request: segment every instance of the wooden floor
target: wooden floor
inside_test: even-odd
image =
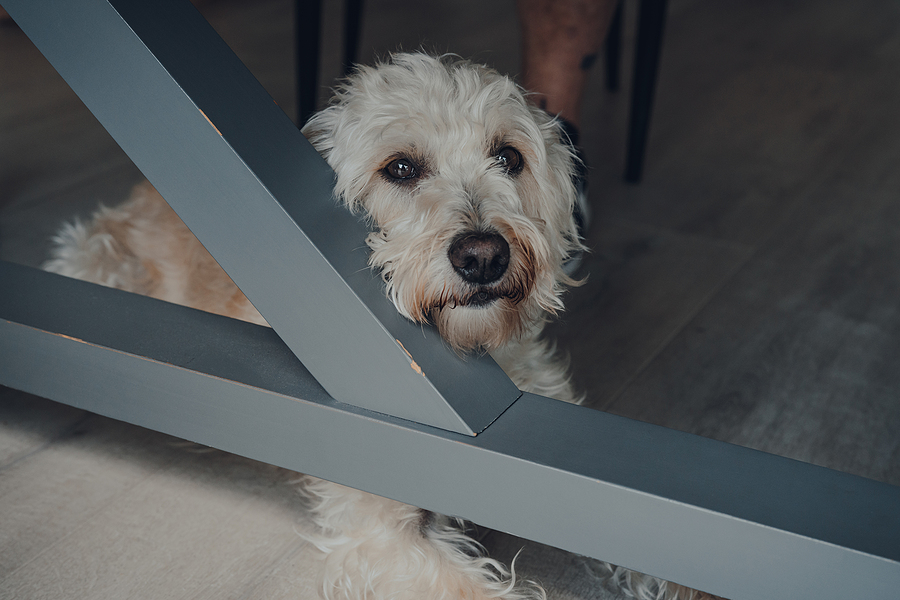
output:
[[[794,2],[672,0],[644,180],[639,186],[621,183],[629,95],[604,92],[601,72],[594,73],[587,95],[583,140],[590,170],[592,214],[586,284],[567,295],[568,312],[551,333],[572,357],[576,381],[595,408],[900,485],[900,132],[900,4],[892,0],[798,0]],[[296,535],[304,513],[290,473],[219,452],[201,452],[172,438],[0,387],[0,598],[313,598],[316,556]],[[35,265],[43,261],[49,237],[64,219],[87,214],[99,201],[114,205],[141,176],[18,29],[0,26],[0,258]],[[518,73],[518,35],[512,1],[421,3],[368,0],[362,41],[364,62],[397,47],[448,50]],[[201,9],[290,115],[294,110],[290,0],[207,0]],[[501,534],[489,534],[485,543],[497,557],[507,560],[524,545],[519,567],[549,586],[552,598],[612,598],[589,573],[592,561]],[[340,3],[326,3],[323,86],[338,69]]]

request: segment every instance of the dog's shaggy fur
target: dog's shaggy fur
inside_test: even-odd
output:
[[[413,321],[434,323],[445,340],[459,351],[489,351],[520,388],[570,402],[578,401],[569,383],[566,366],[540,334],[545,321],[563,308],[560,295],[572,281],[563,271],[564,261],[582,250],[573,216],[575,190],[572,182],[574,158],[556,121],[530,104],[511,80],[487,68],[449,57],[436,58],[422,54],[400,54],[374,68],[361,67],[338,91],[332,105],[312,118],[303,131],[336,172],[336,195],[350,210],[365,214],[370,223],[371,266],[382,274],[387,293],[399,312]],[[519,583],[503,565],[482,556],[479,546],[448,518],[310,477],[304,487],[310,498],[317,533],[308,536],[325,555],[320,592],[325,599],[540,598],[544,594],[536,585]],[[121,207],[100,210],[88,224],[67,224],[57,237],[53,257],[44,268],[59,273],[262,324],[266,322],[150,185],[142,183]],[[636,579],[632,589],[647,597],[656,597],[655,580]]]

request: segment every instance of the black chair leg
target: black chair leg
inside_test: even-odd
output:
[[[363,11],[363,0],[347,0],[345,4],[344,42],[343,73],[345,77],[350,74],[353,66],[358,60],[358,49],[360,36],[362,15]]]
[[[298,124],[301,128],[315,111],[318,93],[318,81],[320,57],[321,0],[295,0],[295,24],[298,116]]]
[[[642,173],[644,156],[648,134],[658,68],[662,45],[662,40],[667,4],[666,0],[641,0],[639,11],[631,111],[629,127],[625,180],[632,183],[640,181]]]
[[[624,0],[621,0],[618,4],[613,16],[605,42],[606,76],[606,86],[608,91],[615,92],[619,90],[620,84],[620,71],[621,57],[623,18],[623,8]]]

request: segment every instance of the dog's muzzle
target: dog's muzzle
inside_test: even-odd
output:
[[[452,243],[448,251],[449,260],[455,271],[466,281],[475,285],[487,285],[500,279],[506,271],[510,261],[510,249],[508,244],[502,236],[496,233],[473,232],[463,234]]]

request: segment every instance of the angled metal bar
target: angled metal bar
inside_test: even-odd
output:
[[[900,589],[900,488],[779,457],[526,394],[477,438],[441,430],[341,404],[329,397],[270,329],[7,263],[0,263],[0,383],[22,390],[258,460],[307,473],[440,512],[464,516],[486,526],[633,568],[730,598],[754,600],[889,599]]]
[[[432,328],[416,325],[402,318],[384,296],[382,282],[367,268],[366,225],[337,205],[333,195],[333,172],[199,13],[185,0],[3,0],[4,7],[196,235],[295,354],[333,397],[372,410],[466,434],[478,434],[521,394],[489,356],[458,356],[446,347]]]

